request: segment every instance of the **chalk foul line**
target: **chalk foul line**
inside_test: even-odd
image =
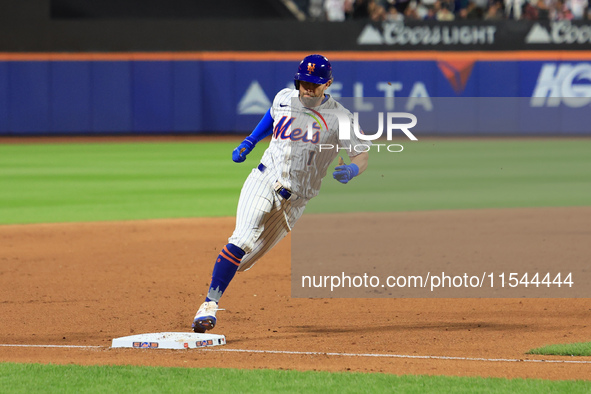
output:
[[[463,357],[455,356],[430,356],[376,353],[350,353],[328,352],[294,351],[270,350],[238,349],[210,348],[205,348],[201,349],[192,349],[201,351],[214,352],[256,353],[261,354],[307,355],[318,356],[358,357],[394,358],[409,359],[446,360],[489,362],[507,362],[552,363],[575,364],[591,364],[591,360],[565,360],[543,359],[518,359],[496,358]],[[59,345],[5,344],[0,344],[0,347],[48,348],[66,348],[89,349],[108,349],[111,347],[105,346]]]
[[[266,350],[229,349],[217,349],[207,348],[200,350],[214,352],[227,352],[250,353],[278,354],[301,355],[335,356],[350,357],[373,357],[392,358],[415,359],[451,360],[471,361],[490,362],[524,362],[547,363],[563,363],[586,364],[591,364],[591,361],[581,360],[560,360],[538,359],[514,359],[492,358],[459,357],[453,356],[426,356],[412,355],[361,353],[348,353],[326,352],[314,352],[292,351]]]
[[[36,348],[82,348],[80,349],[89,348],[104,348],[104,346],[93,346],[71,345],[48,345],[22,344],[0,344],[0,347],[15,347]]]

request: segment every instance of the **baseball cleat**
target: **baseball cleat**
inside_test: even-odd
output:
[[[194,332],[199,333],[203,333],[214,328],[217,321],[216,317],[216,313],[218,309],[217,303],[213,301],[208,302],[204,302],[200,307],[194,319],[192,326]]]

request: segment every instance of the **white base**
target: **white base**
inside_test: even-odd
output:
[[[187,332],[163,332],[161,333],[153,333],[141,334],[112,339],[112,348],[135,348],[180,349],[199,348],[222,345],[226,344],[225,335],[191,333]]]

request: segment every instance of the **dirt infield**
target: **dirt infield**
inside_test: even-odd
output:
[[[418,374],[566,379],[591,379],[591,358],[529,356],[524,353],[531,348],[553,343],[588,342],[591,338],[591,301],[587,299],[315,299],[291,298],[290,277],[290,243],[288,238],[250,270],[237,276],[222,300],[218,326],[213,332],[226,335],[228,343],[223,349],[241,349],[247,352],[191,350],[109,349],[112,338],[148,332],[189,331],[192,318],[207,289],[213,262],[233,228],[234,218],[201,219],[0,226],[0,317],[0,344],[101,346],[96,348],[0,347],[0,361],[91,364],[120,364],[201,367],[264,368],[311,370],[380,372],[399,374]],[[588,242],[591,208],[561,208],[557,209],[495,210],[500,240],[507,236],[506,219],[521,217],[526,221],[513,228],[539,238],[540,245],[551,243],[568,256],[589,257],[591,246]],[[434,237],[443,220],[465,224],[470,211],[448,211],[445,215],[424,213],[396,213],[398,219],[405,221],[405,233]],[[462,243],[449,244],[449,252],[461,256]],[[511,255],[511,242],[502,245],[507,255]],[[520,361],[542,359],[568,362],[540,362]],[[464,226],[459,231],[474,233],[473,227]],[[488,243],[502,242],[489,235]],[[399,238],[400,250],[404,250],[405,240]],[[375,357],[367,354],[392,355],[388,357]],[[552,254],[540,253],[550,259],[556,259]],[[302,354],[297,352],[317,352],[321,354]]]

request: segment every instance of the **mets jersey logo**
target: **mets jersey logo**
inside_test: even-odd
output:
[[[315,69],[315,64],[313,63],[308,63],[307,69],[308,73],[313,73]]]
[[[317,144],[320,139],[320,131],[314,131],[313,136],[309,139],[308,133],[300,128],[289,131],[291,125],[295,118],[293,117],[283,116],[277,123],[274,129],[273,133],[273,137],[277,139],[297,141],[300,140],[304,142],[309,142],[313,144]],[[320,126],[316,123],[311,126],[315,130],[319,130]]]

